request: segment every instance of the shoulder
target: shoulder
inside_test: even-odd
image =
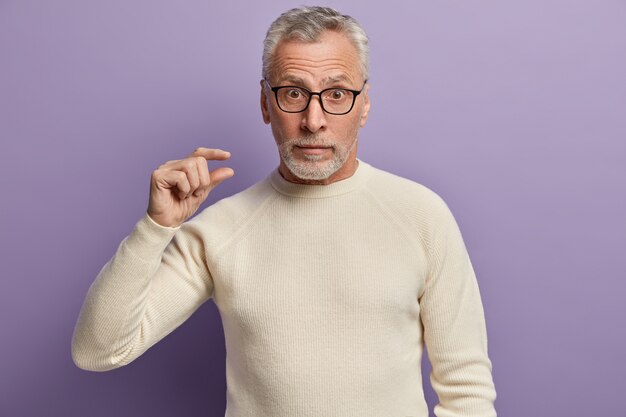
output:
[[[206,243],[209,244],[222,242],[238,230],[247,225],[262,212],[264,211],[268,203],[276,196],[267,177],[237,193],[225,198],[221,199],[200,211],[195,217],[186,222],[189,226],[194,226],[200,230]]]
[[[371,167],[371,171],[366,188],[371,196],[388,216],[401,228],[403,233],[418,237],[422,244],[432,248],[435,242],[451,236],[460,237],[460,232],[455,218],[446,201],[434,190],[419,182],[393,174],[377,168]]]
[[[447,204],[444,200],[437,192],[420,182],[394,174],[370,165],[370,173],[367,184],[367,189],[383,206],[392,211],[404,216],[422,218],[425,220],[444,215],[449,212],[449,208]]]

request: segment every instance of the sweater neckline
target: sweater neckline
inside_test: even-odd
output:
[[[269,174],[269,180],[273,188],[279,193],[290,196],[304,198],[324,198],[341,195],[352,191],[360,187],[370,171],[370,165],[357,158],[358,164],[357,168],[352,176],[332,183],[327,185],[316,185],[292,183],[283,178],[277,167]]]

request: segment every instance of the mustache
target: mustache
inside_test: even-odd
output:
[[[335,147],[336,141],[332,139],[323,137],[323,136],[316,134],[306,134],[306,135],[290,139],[286,142],[291,146],[297,146],[318,145],[322,146]]]

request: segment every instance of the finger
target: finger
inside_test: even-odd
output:
[[[190,188],[185,194],[183,198],[187,198],[199,187],[200,183],[199,175],[198,170],[198,161],[194,158],[188,158],[180,162],[182,166],[181,166],[180,170],[186,174]]]
[[[201,186],[200,172],[199,171],[201,168],[200,162],[206,165],[206,160],[199,161],[203,158],[189,158],[189,164],[187,174],[191,187],[190,191],[186,197],[189,197],[194,192],[200,188]]]
[[[208,190],[210,186],[211,179],[210,178],[207,160],[202,157],[196,157],[196,164],[198,169],[199,185],[197,189],[192,194],[197,197],[202,195],[202,193]]]
[[[184,196],[188,194],[191,188],[189,183],[188,178],[185,172],[177,170],[163,170],[160,176],[161,181],[165,182],[165,188],[172,189],[172,194],[176,193],[173,189],[176,188],[179,199],[184,199]]]
[[[171,165],[180,161],[181,160],[170,160],[160,165],[159,168],[162,168],[167,167]]]
[[[198,163],[201,159],[205,165],[207,161],[203,158],[188,158],[181,160],[173,161],[163,167],[164,169],[172,171],[178,171],[183,173],[187,176],[188,180],[189,188],[181,198],[186,198],[197,189],[199,188],[200,184],[200,179],[198,169]]]
[[[223,181],[230,178],[234,175],[234,169],[226,167],[221,167],[214,170],[209,173],[210,177],[210,185],[209,190],[211,190],[221,183]]]
[[[199,147],[189,156],[201,156],[208,160],[224,160],[229,159],[231,155],[230,152],[219,149],[207,148],[203,147]]]

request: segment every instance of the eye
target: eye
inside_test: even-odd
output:
[[[334,89],[329,91],[327,97],[332,100],[339,101],[345,98],[347,94],[345,90],[341,89]]]
[[[288,89],[286,92],[286,96],[290,99],[299,99],[303,97],[303,94],[301,90],[299,89]]]

